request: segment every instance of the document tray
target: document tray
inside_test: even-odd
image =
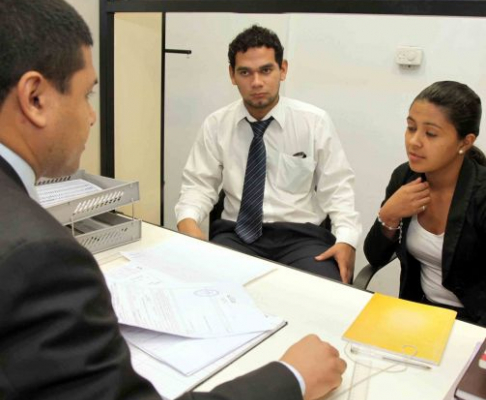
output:
[[[91,253],[96,253],[139,240],[141,237],[141,220],[129,218],[113,212],[109,212],[75,223],[74,226],[74,236],[80,244],[87,248]],[[72,226],[69,225],[66,227],[72,230]]]
[[[118,207],[132,203],[139,200],[139,185],[137,181],[129,182],[90,174],[82,170],[78,170],[75,174],[65,177],[39,180],[37,186],[68,181],[76,179],[82,179],[100,187],[102,191],[69,200],[62,203],[53,205],[45,208],[62,224],[65,225],[110,211]]]

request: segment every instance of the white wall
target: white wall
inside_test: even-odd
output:
[[[94,45],[92,50],[94,67],[99,77],[99,74],[99,7],[99,0],[67,0],[80,14],[85,20],[90,28],[94,41]],[[80,168],[85,169],[89,172],[95,174],[100,174],[100,132],[99,121],[91,128],[91,133],[81,160],[81,164]],[[92,104],[98,116],[100,108],[99,90],[94,89],[95,94],[92,98]]]
[[[192,55],[166,54],[165,125],[165,159],[164,226],[176,230],[174,207],[178,199],[181,183],[181,172],[185,164],[190,148],[205,117],[217,109],[239,98],[238,90],[230,83],[227,56],[229,42],[239,33],[253,23],[257,22],[264,26],[270,26],[282,39],[284,46],[288,30],[289,15],[221,14],[168,14],[166,18],[166,48],[192,50]]]
[[[433,81],[449,79],[461,81],[471,86],[482,98],[486,98],[486,46],[481,46],[479,38],[486,37],[485,19],[475,18],[305,14],[263,15],[241,14],[168,14],[167,19],[167,48],[190,48],[194,53],[189,58],[171,55],[167,56],[166,117],[166,196],[165,220],[169,227],[175,228],[173,211],[180,185],[180,173],[197,130],[207,114],[237,98],[238,94],[228,79],[226,53],[228,44],[236,34],[253,23],[257,22],[276,31],[286,47],[286,57],[289,61],[289,72],[283,93],[288,96],[312,103],[327,110],[335,122],[348,158],[356,173],[356,202],[363,219],[364,237],[375,218],[393,167],[406,160],[403,144],[403,135],[408,107],[416,94]],[[421,46],[424,50],[423,65],[417,69],[402,69],[394,63],[395,48],[401,45]],[[373,282],[372,289],[396,295],[398,286],[398,266],[394,266],[379,274]],[[357,269],[366,264],[360,243],[357,255]],[[482,133],[478,141],[479,146],[486,150],[486,134]]]

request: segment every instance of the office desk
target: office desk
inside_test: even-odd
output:
[[[308,333],[315,333],[338,348],[349,364],[341,387],[326,398],[346,400],[349,394],[346,389],[350,386],[354,364],[344,353],[346,342],[341,339],[342,335],[372,295],[352,287],[272,263],[277,269],[245,286],[259,307],[266,313],[279,316],[289,322],[287,326],[200,386],[197,390],[208,390],[218,384],[250,371],[273,360],[278,359],[289,346]],[[403,372],[394,373],[384,372],[370,379],[367,399],[400,400],[420,399],[429,400],[442,400],[467,361],[476,343],[486,338],[486,329],[456,320],[440,366],[428,371],[410,368]],[[147,224],[143,224],[141,241],[101,253],[96,257],[103,269],[111,268],[127,261],[119,255],[119,251],[134,251],[150,247],[179,234],[172,231]],[[207,243],[214,251],[216,257],[226,257],[229,264],[232,259],[250,256]],[[186,237],[188,251],[196,239]],[[261,259],[262,264],[269,262]]]

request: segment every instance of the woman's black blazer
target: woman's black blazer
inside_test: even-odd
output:
[[[465,157],[454,193],[446,225],[442,255],[442,282],[443,286],[454,293],[463,304],[471,318],[474,322],[486,327],[486,168]],[[407,233],[411,218],[403,218],[403,226],[402,239],[400,244],[397,238],[390,240],[383,234],[381,224],[376,220],[365,239],[364,250],[366,256],[371,265],[378,267],[385,266],[395,252],[398,256],[401,266],[399,297],[410,300],[419,301],[424,297],[420,281],[420,263],[406,251]],[[421,176],[411,170],[408,163],[404,163],[394,170],[386,190],[386,196],[383,203],[403,185]]]

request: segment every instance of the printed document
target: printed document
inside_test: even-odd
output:
[[[121,326],[121,330],[123,335],[128,342],[158,360],[170,366],[179,372],[187,376],[191,375],[210,365],[228,354],[262,335],[262,333],[254,333],[217,338],[199,339],[194,339],[160,333],[140,328],[125,326]],[[284,323],[280,318],[274,317],[268,317],[269,322],[272,324],[272,330],[278,327]]]
[[[120,323],[175,335],[197,338],[209,338],[264,331],[272,329],[272,325],[265,316],[254,304],[251,298],[240,284],[219,282],[214,283],[176,284],[165,284],[163,273],[129,263],[121,267],[121,271],[109,272],[105,275],[112,298],[113,307]]]
[[[76,198],[103,191],[100,187],[82,179],[75,179],[62,182],[40,185],[36,186],[37,193],[39,198],[39,203],[45,208],[47,208]]]
[[[285,325],[285,322],[283,322],[271,331],[261,333],[255,338],[244,344],[228,354],[198,371],[188,376],[181,373],[167,364],[161,362],[128,342],[130,350],[132,365],[136,372],[151,382],[159,394],[166,400],[172,400],[180,396],[184,393],[192,389],[211,376],[225,367],[236,359],[241,356],[266,339]]]
[[[251,257],[244,257],[232,250],[217,246],[217,252],[214,246],[210,246],[205,242],[193,239],[188,247],[188,237],[182,237],[178,235],[165,241],[160,245],[138,252],[123,252],[122,255],[131,260],[150,268],[161,270],[172,278],[172,282],[235,282],[243,285],[275,269],[271,263],[263,263],[259,259]]]

